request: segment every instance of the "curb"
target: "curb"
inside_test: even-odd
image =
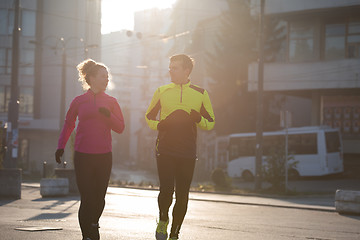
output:
[[[311,206],[309,204],[305,205],[296,204],[292,205],[285,205],[266,203],[262,203],[239,201],[231,201],[215,199],[211,199],[197,198],[192,197],[188,200],[197,201],[207,202],[222,203],[242,205],[257,206],[261,206],[277,208],[281,208],[294,209],[314,211],[329,212],[336,212],[335,207],[325,206],[321,207]],[[196,191],[192,191],[193,193],[202,194],[211,194],[224,195],[233,196],[246,197],[250,196],[262,198],[271,198],[268,196],[250,195],[228,194],[224,193],[204,192]],[[23,183],[22,186],[33,188],[40,188],[40,184],[33,184]],[[159,189],[134,188],[126,187],[120,187],[122,188],[142,190],[154,191]],[[309,196],[307,196],[307,198],[312,198]],[[115,193],[108,193],[111,194],[117,194]]]

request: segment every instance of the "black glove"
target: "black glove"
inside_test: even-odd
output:
[[[157,128],[159,131],[164,131],[168,130],[169,126],[168,121],[164,120],[162,120],[158,123]]]
[[[65,149],[57,149],[55,153],[55,158],[57,163],[60,164],[61,162],[61,157],[63,156],[64,150]]]
[[[190,117],[193,122],[198,123],[201,121],[201,117],[200,113],[196,111],[193,109],[192,109],[190,113]]]
[[[110,112],[107,108],[103,107],[100,107],[99,110],[100,113],[109,118],[110,118],[111,113]]]

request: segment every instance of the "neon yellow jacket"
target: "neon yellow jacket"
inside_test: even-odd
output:
[[[215,124],[215,118],[210,100],[207,91],[193,84],[190,81],[186,84],[178,84],[172,83],[159,87],[155,92],[151,102],[146,112],[145,118],[150,128],[156,130],[160,121],[166,119],[173,124],[173,128],[164,133],[159,132],[157,143],[157,152],[160,153],[166,152],[166,154],[180,156],[193,157],[194,153],[196,156],[196,124],[200,129],[207,130],[212,130]],[[201,115],[201,119],[199,123],[189,123],[189,114],[192,109],[200,113]],[[156,117],[160,111],[160,118]]]

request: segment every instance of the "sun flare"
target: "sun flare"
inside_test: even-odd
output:
[[[176,0],[134,0],[130,1],[116,0],[102,0],[102,26],[101,30],[102,34],[108,33],[125,29],[132,30],[134,26],[134,12],[139,11],[146,9],[157,8],[162,9],[167,8],[171,8]]]

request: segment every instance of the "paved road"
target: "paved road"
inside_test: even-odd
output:
[[[301,198],[297,197],[279,198],[267,198],[251,196],[243,196],[197,193],[191,193],[188,214],[185,220],[181,235],[181,239],[207,240],[238,239],[256,240],[261,239],[317,239],[321,240],[354,239],[360,239],[360,216],[352,216],[340,215],[334,211],[333,196],[325,195]],[[40,198],[38,184],[23,184],[22,199],[13,201],[9,200],[0,200],[0,239],[4,240],[17,239],[39,240],[52,239],[56,240],[71,239],[82,239],[77,221],[77,210],[79,206],[79,196],[70,196],[63,198]],[[106,199],[107,204],[100,222],[102,239],[108,240],[127,239],[136,240],[153,239],[157,213],[157,191],[120,188],[109,188]],[[14,230],[19,227],[59,227],[63,230],[51,231],[31,232]]]

